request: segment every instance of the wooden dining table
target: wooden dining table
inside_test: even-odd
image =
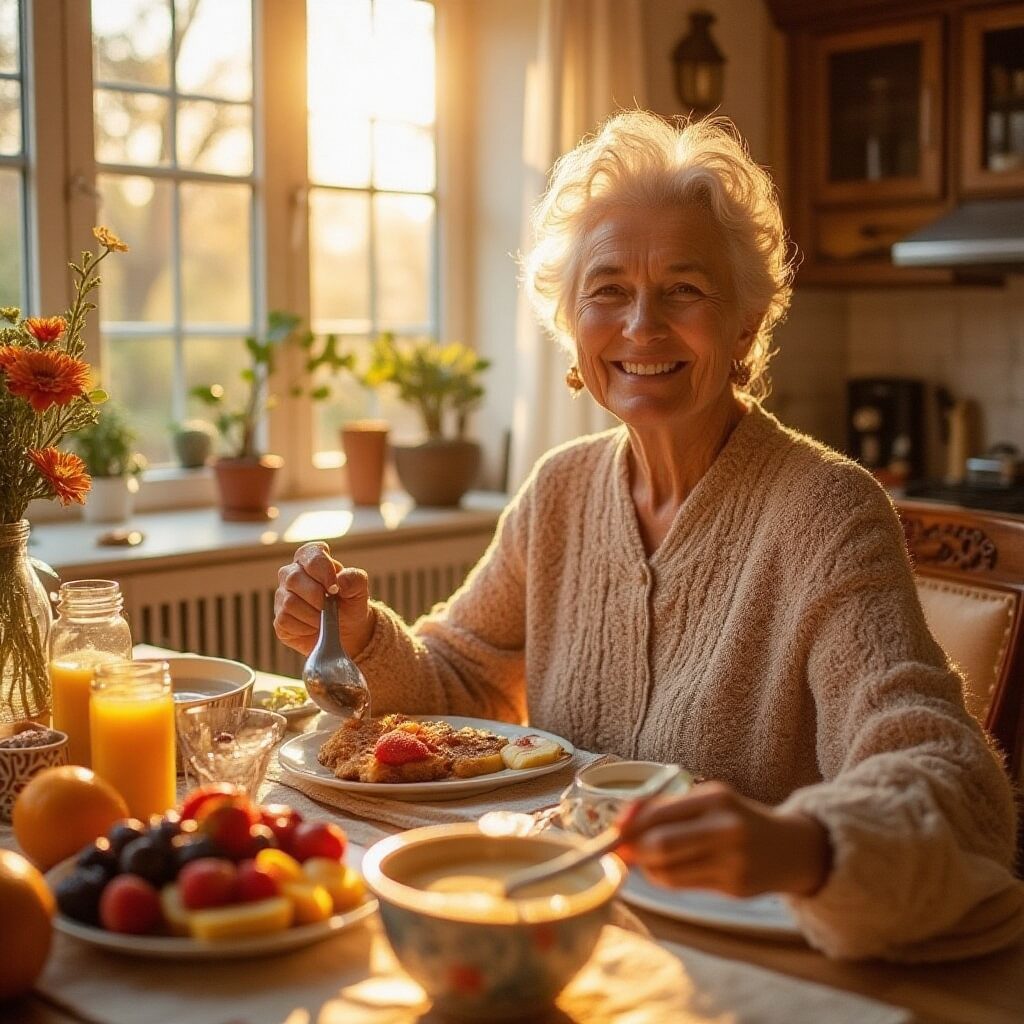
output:
[[[634,908],[630,916],[656,942],[685,960],[687,952],[741,965],[750,965],[833,990],[859,995],[909,1011],[909,1019],[924,1024],[1021,1024],[1024,1020],[1024,940],[994,954],[958,962],[916,965],[875,962],[843,962],[832,960],[801,942],[779,940],[719,930]],[[104,1020],[94,1010],[83,1014],[50,994],[34,994],[13,1004],[0,1004],[0,1022],[24,1021],[28,1024],[68,1024]],[[93,995],[102,1003],[103,985],[108,985],[112,999],[119,990],[119,975],[127,981],[139,962],[107,956],[103,963],[103,977]],[[332,940],[347,949],[369,941],[385,945],[374,920],[357,930],[366,931],[370,939],[350,936]],[[94,951],[62,946],[64,958],[81,956],[83,970],[95,971]],[[292,680],[257,672],[257,689],[269,689]],[[0,825],[0,847],[18,849],[10,825]],[[351,965],[369,962],[362,953],[339,957],[358,973],[366,968]],[[338,821],[343,827],[351,823],[335,808],[323,807],[321,816]],[[315,1024],[315,1018],[283,1015],[280,1019],[291,1024],[302,1020]],[[273,977],[272,959],[251,962],[271,966],[258,968]],[[247,1024],[246,1017],[232,1018],[232,1024]],[[733,1020],[757,1020],[738,1014]],[[297,728],[312,728],[307,721]],[[60,936],[63,943],[75,941]]]

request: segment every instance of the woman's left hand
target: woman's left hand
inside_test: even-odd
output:
[[[824,884],[830,868],[831,851],[827,832],[817,820],[799,813],[782,813],[766,805],[742,797],[726,784],[708,781],[683,796],[653,799],[623,823],[628,845],[619,849],[630,863],[641,867],[653,882],[672,887],[714,889],[740,898],[771,891],[810,896]]]

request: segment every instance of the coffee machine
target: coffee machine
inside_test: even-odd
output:
[[[925,431],[925,387],[922,381],[913,379],[876,377],[849,380],[847,384],[847,442],[848,454],[874,473],[887,485],[900,485],[923,478],[926,474]]]

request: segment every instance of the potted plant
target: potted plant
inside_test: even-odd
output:
[[[293,337],[300,320],[295,314],[273,310],[269,315],[264,337],[246,336],[245,343],[250,363],[239,372],[246,387],[244,399],[238,407],[226,407],[224,387],[219,384],[195,386],[189,393],[215,411],[214,425],[229,453],[216,459],[213,465],[219,493],[221,516],[226,520],[258,520],[270,517],[269,504],[276,475],[283,463],[279,456],[259,452],[257,434],[263,414],[274,405],[274,396],[269,393],[268,383],[279,352]]]
[[[366,380],[371,386],[394,385],[400,400],[413,406],[419,413],[427,438],[421,444],[392,446],[396,470],[403,486],[420,506],[456,506],[477,475],[480,459],[480,445],[465,438],[469,415],[479,404],[485,392],[478,377],[491,364],[465,345],[421,340],[399,343],[391,333],[384,333],[376,342]]]
[[[171,436],[172,446],[181,468],[192,469],[204,467],[212,454],[216,438],[216,429],[206,421],[198,419],[190,419],[171,425]]]
[[[134,450],[135,432],[131,427],[125,411],[120,407],[108,402],[99,413],[98,419],[72,436],[72,447],[84,462],[93,482],[82,516],[90,522],[123,522],[132,514],[134,495],[139,489],[138,478],[146,466],[146,459]]]

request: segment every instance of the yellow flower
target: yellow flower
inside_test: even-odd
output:
[[[20,317],[21,311],[18,307],[12,306],[4,306],[0,308],[0,317],[1,317],[11,323],[16,323]]]
[[[107,249],[111,251],[122,252],[130,251],[128,245],[119,238],[115,233],[105,226],[94,226],[93,233],[96,239]]]

